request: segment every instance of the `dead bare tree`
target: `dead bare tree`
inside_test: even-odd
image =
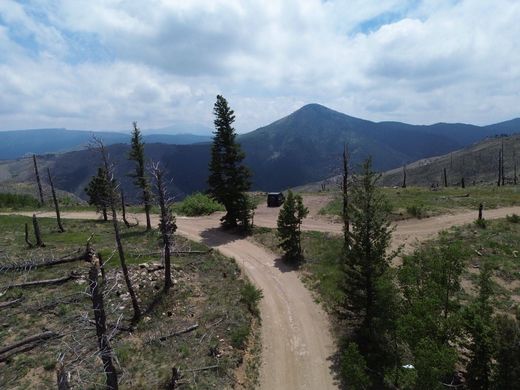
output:
[[[167,290],[172,287],[171,268],[171,251],[173,244],[173,235],[177,228],[175,218],[172,213],[171,208],[171,200],[169,197],[164,181],[164,173],[161,168],[159,162],[155,163],[152,163],[152,174],[155,180],[155,185],[161,212],[160,221],[160,228],[164,249],[165,279],[164,289]]]
[[[35,214],[33,214],[32,219],[35,237],[36,239],[36,246],[41,247],[45,247],[45,245],[42,239],[39,224],[37,218]]]
[[[107,333],[106,320],[103,297],[103,286],[98,281],[99,270],[101,266],[99,259],[92,248],[88,248],[88,259],[91,264],[89,275],[89,290],[93,306],[94,315],[100,356],[102,361],[106,378],[106,385],[107,389],[114,390],[118,389],[118,382],[116,370],[112,360],[112,351]]]
[[[517,185],[518,178],[517,173],[517,163],[516,156],[516,152],[513,148],[513,184],[516,185]]]
[[[33,153],[33,162],[35,173],[37,183],[39,194],[40,207],[44,205],[44,200],[42,187],[40,177],[37,162],[36,157]]]
[[[501,148],[499,151],[498,162],[498,175],[497,186],[501,186],[503,182],[502,175],[503,170],[502,169],[503,152]]]
[[[502,138],[501,147],[501,172],[502,186],[506,185],[505,184],[505,177],[504,160],[505,160],[504,155],[504,143]]]
[[[121,188],[120,194],[121,196],[121,203],[122,215],[123,221],[126,226],[127,227],[131,227],[131,224],[127,221],[126,214],[126,206],[125,201],[124,192]]]
[[[462,155],[461,170],[461,188],[465,188],[465,159],[464,155]]]
[[[47,170],[49,183],[51,187],[51,191],[55,208],[56,216],[58,227],[60,232],[65,232],[65,230],[62,224],[61,219],[59,205],[51,175],[50,170],[48,167]]]
[[[117,249],[123,274],[131,300],[134,312],[134,315],[132,321],[134,323],[138,322],[141,316],[141,312],[134,289],[133,289],[126,262],[125,254],[121,239],[119,225],[116,208],[117,200],[117,184],[114,175],[114,170],[109,158],[108,152],[104,144],[100,139],[93,137],[92,145],[100,153],[103,165],[109,179],[109,184],[107,194],[108,199],[106,203],[109,205],[112,216],[112,221]]]
[[[342,180],[343,178],[342,187],[342,193],[343,207],[342,211],[344,240],[344,248],[346,251],[349,247],[349,240],[350,222],[348,210],[349,201],[348,192],[349,159],[350,157],[348,148],[348,144],[345,143],[343,153],[343,171]]]

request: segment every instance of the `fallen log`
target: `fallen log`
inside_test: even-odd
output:
[[[38,286],[49,285],[55,285],[59,284],[64,283],[70,280],[79,278],[80,276],[71,273],[71,274],[68,275],[64,277],[54,279],[40,280],[33,281],[21,283],[18,283],[7,286],[7,288],[18,288]]]
[[[190,332],[198,328],[199,327],[198,323],[176,332],[175,332],[165,335],[159,337],[155,339],[151,340],[151,342],[156,341],[165,341],[166,339]]]
[[[0,355],[2,355],[10,351],[30,343],[38,342],[43,341],[54,338],[60,337],[60,334],[52,331],[47,331],[27,338],[0,349]],[[2,361],[3,356],[0,357],[0,361]]]
[[[17,299],[5,302],[1,302],[0,305],[0,309],[6,308],[17,304],[21,302],[24,298],[22,297]]]
[[[198,368],[184,370],[187,372],[192,372],[203,371],[217,368],[221,367],[218,365],[211,365],[213,366],[209,366]]]
[[[66,258],[45,260],[41,262],[26,262],[17,264],[13,264],[5,265],[0,267],[0,273],[29,270],[40,268],[55,266],[56,265],[69,263],[87,259],[84,253],[78,256]]]

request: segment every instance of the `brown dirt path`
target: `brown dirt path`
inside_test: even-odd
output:
[[[227,256],[234,257],[252,281],[263,290],[264,297],[260,305],[262,317],[262,363],[260,377],[260,388],[265,389],[333,389],[337,387],[332,378],[330,359],[334,351],[334,347],[326,315],[320,307],[314,302],[310,293],[302,284],[296,272],[285,267],[275,254],[246,239],[225,233],[219,229],[220,212],[211,216],[192,218],[178,217],[177,221],[179,234],[217,249]],[[395,248],[404,244],[408,250],[414,243],[432,238],[440,231],[455,225],[461,225],[472,222],[476,216],[475,210],[451,215],[445,215],[419,220],[415,219],[397,222],[391,245]],[[342,225],[321,218],[317,214],[321,202],[326,203],[326,197],[313,200],[310,214],[303,224],[303,229],[341,234]],[[260,205],[255,214],[255,225],[275,228],[278,208],[271,209]],[[513,213],[520,214],[520,206],[485,211],[485,219],[501,218]],[[94,212],[64,212],[62,218],[94,219],[98,217]],[[55,213],[49,212],[38,213],[42,217],[53,217]],[[33,213],[18,213],[28,215]],[[154,223],[158,222],[154,216]]]

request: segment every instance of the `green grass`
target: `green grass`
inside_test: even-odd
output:
[[[230,388],[233,384],[234,370],[242,361],[252,322],[256,320],[242,294],[248,284],[235,262],[213,251],[207,254],[175,256],[173,267],[174,287],[146,314],[131,335],[122,331],[110,341],[119,362],[121,388],[161,388],[168,381],[173,365],[184,372],[185,388]],[[87,283],[84,279],[88,271],[88,263],[80,261],[26,272],[0,273],[0,303],[23,296],[24,300],[20,305],[2,310],[0,325],[0,345],[4,346],[45,329],[57,331],[65,336],[12,358],[7,364],[0,364],[0,388],[51,388],[55,386],[54,366],[59,353],[65,352],[65,363],[72,376],[72,383],[82,387],[87,383],[103,383],[102,369],[96,354],[96,329],[82,318],[92,318],[92,304],[87,294]],[[23,225],[32,221],[26,216],[0,216],[0,264],[69,255],[83,250],[87,239],[92,235],[92,243],[106,262],[107,276],[105,302],[108,324],[115,324],[122,314],[122,323],[126,324],[132,313],[115,248],[111,223],[96,221],[64,220],[66,233],[58,233],[54,219],[39,218],[45,248],[28,249],[24,241]],[[147,232],[141,227],[128,229],[121,224],[121,234],[133,283],[143,309],[159,296],[164,278],[163,270],[149,272],[139,264],[160,262],[160,254],[150,254],[161,250],[158,231]],[[55,278],[68,274],[73,270],[81,275],[82,279],[55,286],[5,289],[14,282]],[[183,329],[194,324],[200,325],[194,331],[159,342],[156,337]],[[176,236],[176,244],[180,249],[202,250],[204,246]],[[187,370],[218,364],[218,369],[204,370],[192,375]],[[79,359],[72,353],[71,346],[79,353]],[[216,348],[218,355],[210,354],[210,348]],[[79,385],[78,374],[84,382]]]
[[[26,208],[34,208],[38,207],[38,201],[33,197],[28,195],[22,194],[0,193],[0,209],[12,209],[16,210]]]
[[[395,188],[382,188],[381,190],[389,201],[392,219],[419,218],[449,213],[461,209],[468,209],[477,210],[480,203],[484,204],[484,210],[508,206],[520,205],[520,186],[507,186],[503,187],[489,186],[470,186],[464,189],[456,187],[440,188],[436,191],[432,191],[428,188],[421,187]],[[342,201],[338,193],[330,203],[320,210],[320,214],[327,215],[340,216],[342,211]]]

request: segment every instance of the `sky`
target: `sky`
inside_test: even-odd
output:
[[[236,113],[236,131],[242,133],[270,123],[309,103],[318,103],[353,116],[376,121],[391,120],[419,124],[442,122],[463,122],[483,125],[520,117],[520,1],[516,0],[207,0],[0,0],[0,130],[54,127],[95,130],[130,130],[132,121],[137,121],[143,129],[187,124],[212,128],[214,102],[217,94],[222,94]]]

